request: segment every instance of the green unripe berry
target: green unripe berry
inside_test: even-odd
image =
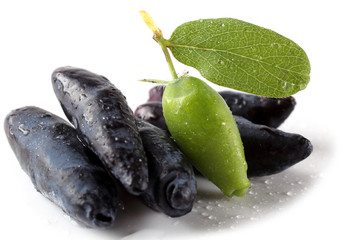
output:
[[[163,110],[166,123],[171,134],[174,138],[181,149],[188,157],[192,163],[200,172],[217,186],[226,196],[241,196],[245,194],[250,185],[246,172],[247,168],[243,147],[239,132],[232,114],[226,103],[220,95],[203,81],[194,77],[186,76],[170,82],[165,90],[163,97]]]

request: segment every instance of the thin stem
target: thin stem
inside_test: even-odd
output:
[[[175,70],[171,57],[165,43],[164,37],[163,39],[162,35],[160,39],[157,39],[157,41],[161,47],[165,55],[166,60],[168,64],[169,69],[173,79],[177,79],[178,77],[178,76]]]
[[[177,75],[172,61],[168,50],[166,46],[166,41],[163,37],[162,32],[157,26],[153,19],[152,18],[148,13],[144,11],[141,11],[139,12],[147,26],[148,26],[153,33],[154,34],[153,37],[156,42],[160,45],[165,55],[166,60],[168,64],[169,68],[171,74],[173,79],[177,79],[178,77]]]
[[[169,84],[169,81],[165,80],[151,79],[141,79],[137,81],[146,82],[152,83],[165,84]]]

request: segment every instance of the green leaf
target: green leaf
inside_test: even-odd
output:
[[[185,23],[176,28],[170,39],[165,42],[177,60],[185,64],[193,67],[200,71],[201,75],[208,80],[219,85],[254,94],[272,97],[283,97],[291,95],[305,88],[309,81],[310,65],[307,55],[296,43],[272,31],[240,20],[228,18],[222,18],[220,19],[205,19]]]

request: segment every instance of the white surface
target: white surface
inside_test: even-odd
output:
[[[356,1],[207,1],[165,1],[161,4],[157,1],[96,1],[0,1],[0,74],[1,79],[0,110],[0,120],[13,109],[28,105],[36,105],[64,117],[51,86],[50,75],[55,68],[66,65],[81,67],[106,76],[123,92],[132,108],[146,101],[150,84],[135,81],[144,78],[169,79],[170,75],[162,53],[138,14],[138,10],[147,10],[162,29],[166,38],[179,25],[187,21],[212,17],[233,17],[271,29],[297,42],[308,54],[312,68],[310,85],[304,91],[295,95],[297,105],[294,112],[281,128],[286,131],[299,133],[310,139],[314,146],[314,152],[307,160],[280,174],[253,180],[253,185],[246,197],[229,199],[221,195],[214,187],[203,180],[199,180],[199,195],[193,211],[185,217],[172,219],[150,210],[134,199],[125,200],[126,207],[113,228],[108,230],[96,230],[80,227],[63,214],[59,209],[35,191],[29,179],[21,169],[1,129],[0,134],[2,158],[0,170],[0,190],[1,234],[16,239],[35,237],[39,239],[142,239],[218,239],[224,237],[251,239],[324,239],[328,237],[340,237],[344,239],[359,239],[358,224],[359,212],[359,123],[357,94],[359,90],[359,21]],[[196,71],[176,62],[176,71],[190,70],[190,74],[198,76]]]

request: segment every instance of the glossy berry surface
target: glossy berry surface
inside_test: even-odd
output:
[[[13,111],[5,118],[5,131],[9,142],[22,168],[29,176],[34,186],[39,192],[57,205],[67,214],[79,223],[88,227],[101,228],[109,227],[113,224],[119,208],[118,193],[113,180],[103,166],[98,158],[78,140],[76,131],[69,123],[57,116],[40,108],[34,107],[24,107]]]

